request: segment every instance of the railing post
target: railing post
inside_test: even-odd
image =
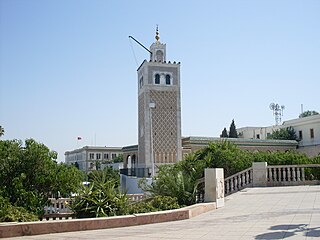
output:
[[[219,208],[224,206],[224,173],[223,168],[216,168],[212,169],[208,168],[206,169],[205,170],[205,202],[216,202],[216,207]]]
[[[301,181],[300,176],[300,167],[297,167],[297,181]]]
[[[267,186],[267,162],[253,162],[252,166],[253,170],[253,187],[263,187]]]
[[[301,169],[302,178],[301,176],[301,181],[305,181],[305,171],[303,166]]]
[[[296,169],[294,166],[292,169],[292,175],[293,181],[296,181]]]

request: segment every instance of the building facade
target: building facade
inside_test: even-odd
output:
[[[122,155],[122,147],[108,147],[88,146],[84,146],[84,147],[70,151],[65,152],[65,163],[76,166],[78,169],[87,173],[93,170],[97,170],[102,169],[110,163],[112,163],[114,159]]]
[[[249,139],[260,139],[265,140],[271,135],[273,131],[283,128],[291,127],[295,130],[299,144],[298,145],[298,151],[306,154],[311,157],[320,155],[320,115],[314,115],[312,116],[304,117],[286,121],[284,121],[282,125],[275,126],[261,127],[245,127],[237,129],[240,138]]]

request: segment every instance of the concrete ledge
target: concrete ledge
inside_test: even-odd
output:
[[[182,220],[191,218],[208,211],[216,209],[216,203],[202,203],[179,209],[157,212],[139,214],[122,216],[98,218],[77,219],[48,221],[42,222],[12,223],[0,223],[0,238],[9,237],[55,233],[78,231],[102,229],[132,226],[147,224],[164,222]]]

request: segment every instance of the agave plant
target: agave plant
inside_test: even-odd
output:
[[[127,207],[128,205],[128,199],[126,195],[120,192],[119,188],[116,187],[117,183],[114,179],[109,179],[100,173],[96,175],[93,175],[91,183],[87,186],[81,186],[81,187],[70,208],[75,212],[77,218],[92,217],[103,217],[119,215],[126,214],[128,211]]]

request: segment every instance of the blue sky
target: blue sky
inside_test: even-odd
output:
[[[66,0],[45,1],[33,0],[0,0],[0,124],[5,130],[4,139],[20,139],[33,138],[45,144],[51,149],[57,151],[59,161],[64,160],[64,152],[84,145],[123,146],[137,143],[137,93],[136,58],[139,65],[149,54],[136,44],[130,42],[128,36],[132,35],[149,48],[154,40],[156,23],[159,25],[161,41],[167,44],[167,60],[181,62],[182,135],[187,136],[219,136],[224,127],[228,128],[233,118],[237,127],[252,126],[266,126],[274,124],[274,118],[268,104],[274,102],[285,106],[283,120],[298,118],[302,103],[305,110],[320,110],[319,92],[320,86],[320,0],[288,0],[182,1]],[[82,136],[82,141],[77,142],[77,136]]]

